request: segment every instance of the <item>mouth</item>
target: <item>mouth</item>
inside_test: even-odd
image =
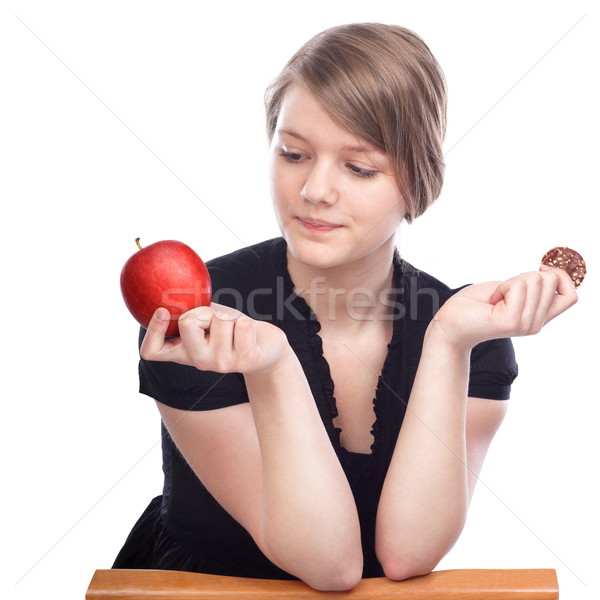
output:
[[[303,225],[307,225],[311,227],[323,229],[335,229],[342,226],[335,223],[330,223],[327,221],[322,221],[319,219],[310,219],[307,217],[297,217]]]

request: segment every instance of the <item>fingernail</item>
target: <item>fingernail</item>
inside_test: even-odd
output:
[[[155,316],[157,320],[166,321],[166,320],[170,320],[170,314],[166,309],[162,308],[158,308],[155,313]]]
[[[204,322],[205,321],[210,321],[213,316],[213,310],[209,307],[199,307],[192,313],[196,316],[197,320]]]
[[[544,271],[551,270],[553,267],[550,266],[545,264],[541,264],[543,265],[540,265],[540,271]]]

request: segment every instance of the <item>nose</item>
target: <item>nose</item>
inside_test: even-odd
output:
[[[338,198],[338,192],[334,166],[328,164],[324,161],[314,163],[308,174],[301,192],[301,197],[313,204],[334,204]]]

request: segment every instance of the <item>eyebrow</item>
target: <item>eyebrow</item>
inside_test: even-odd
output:
[[[376,149],[372,147],[364,145],[360,145],[344,144],[341,149],[355,152],[366,153],[381,152]],[[279,129],[278,133],[290,136],[300,140],[306,143],[311,143],[306,138],[297,132],[289,129]]]

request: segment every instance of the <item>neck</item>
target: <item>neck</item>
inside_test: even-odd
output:
[[[393,305],[388,293],[393,286],[393,263],[394,247],[392,239],[390,243],[377,249],[359,262],[354,262],[330,268],[323,269],[304,264],[298,261],[287,251],[288,270],[294,284],[296,293],[303,297],[317,317],[323,330],[356,333],[377,324],[390,323],[390,316],[393,312]]]

